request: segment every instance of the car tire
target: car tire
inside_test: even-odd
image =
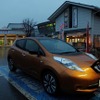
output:
[[[14,66],[14,62],[12,58],[9,58],[8,61],[8,66],[10,70],[10,71],[15,72],[16,71],[16,67]]]
[[[55,74],[51,73],[53,72],[48,71],[44,73],[42,79],[42,83],[45,90],[48,94],[52,95],[56,95],[58,92],[58,82],[56,77]]]

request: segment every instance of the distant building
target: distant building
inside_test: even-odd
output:
[[[2,29],[0,29],[0,46],[8,46],[12,45],[15,40],[15,39],[20,38],[26,37],[25,36],[25,32],[24,34],[22,23],[9,23],[7,27],[8,28]]]
[[[24,23],[9,23],[7,27],[8,29],[15,30],[23,30],[24,29],[23,24]]]
[[[18,38],[24,38],[25,36],[24,28],[22,23],[9,23],[7,27],[8,28],[0,29],[0,46],[6,46],[4,47],[11,46],[12,45],[14,41]],[[30,35],[32,36],[37,36],[39,33],[37,26],[36,27],[35,25],[33,34]]]
[[[47,22],[43,22],[38,24],[37,25],[40,35],[51,36],[55,34],[55,23],[54,22],[46,21]]]
[[[86,30],[88,25],[89,27],[88,26],[89,32],[89,45],[91,46],[100,47],[100,8],[99,8],[95,6],[89,5],[78,3],[67,1],[66,1],[48,18],[49,20],[55,22],[55,31],[58,32],[58,35],[63,29],[64,33],[64,37],[65,41],[71,43],[76,46],[76,47],[81,49],[85,49],[86,45]]]
[[[36,25],[34,26],[34,30],[33,34],[30,35],[34,37],[39,35],[40,33],[38,29],[38,26]]]

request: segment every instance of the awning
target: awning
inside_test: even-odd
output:
[[[86,28],[67,28],[69,29],[64,29],[64,31],[66,34],[71,33],[71,34],[76,33],[81,33],[79,32],[86,33]],[[91,29],[90,27],[89,30]]]
[[[79,33],[71,33],[73,34],[69,33],[65,35],[67,36],[83,36],[85,34],[81,32],[77,32]]]

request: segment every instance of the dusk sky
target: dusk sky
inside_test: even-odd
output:
[[[66,0],[0,0],[0,28],[4,27],[8,25],[8,23],[21,23],[23,19],[27,18],[32,19],[34,19],[34,22],[40,23],[41,22],[47,21],[47,19],[59,6],[63,4]],[[94,5],[100,7],[100,0],[68,0],[71,1],[81,3],[89,4],[90,5]]]

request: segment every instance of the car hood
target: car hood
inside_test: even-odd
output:
[[[77,54],[63,55],[53,55],[55,56],[64,58],[69,59],[75,63],[77,65],[82,68],[83,68],[87,67],[85,68],[92,66],[96,60],[89,56],[88,54],[83,53],[81,54]]]

